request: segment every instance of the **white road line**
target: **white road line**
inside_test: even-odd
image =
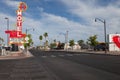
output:
[[[82,55],[80,54],[73,54],[76,55]]]
[[[91,55],[89,54],[73,54],[78,56],[81,55]]]
[[[51,55],[51,57],[57,57],[55,55]]]
[[[41,56],[42,58],[46,58],[48,56]]]
[[[74,56],[71,54],[65,54],[68,56]]]
[[[60,57],[64,57],[66,55],[59,55]]]
[[[83,55],[91,55],[89,54],[80,54]]]

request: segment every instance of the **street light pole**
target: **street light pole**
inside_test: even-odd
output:
[[[31,29],[26,29],[26,34],[27,36],[27,32],[30,30],[33,30],[34,32],[34,28],[29,28]]]
[[[34,28],[29,28],[31,29],[26,29],[26,35],[27,37],[27,33],[29,30],[33,30],[34,32]],[[27,46],[29,45],[26,45],[26,54],[27,52]],[[27,44],[28,44],[28,43],[27,42]]]
[[[7,32],[9,29],[9,18],[5,17],[5,18],[7,21]],[[9,44],[9,37],[7,33],[7,47]]]
[[[68,31],[66,31],[66,49],[68,52]]]
[[[26,30],[26,36],[27,34],[27,28]]]
[[[107,43],[106,36],[106,21],[104,20],[98,19],[100,18],[95,18],[95,22],[97,22],[97,20],[98,20],[103,23],[104,23],[104,33],[105,45],[105,53],[107,53],[107,49],[106,51],[107,46],[106,41]]]
[[[68,31],[66,31],[66,43],[68,43]]]
[[[64,35],[65,39],[65,45],[67,41],[66,38],[66,33],[59,33],[60,35]]]

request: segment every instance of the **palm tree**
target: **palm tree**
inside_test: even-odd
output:
[[[43,38],[43,37],[41,34],[39,37],[40,42],[40,46]]]
[[[27,46],[31,47],[29,46],[33,45],[33,42],[31,34],[28,34],[27,37],[29,38]]]
[[[2,39],[0,36],[0,43]]]
[[[0,36],[0,45],[2,42],[2,38]]]
[[[4,42],[4,41],[3,37],[1,41]]]
[[[46,32],[42,35],[45,37],[45,41],[46,41],[46,37],[48,37],[48,33]]]
[[[46,40],[46,46],[48,46],[48,40]]]
[[[46,49],[47,44],[46,37],[48,37],[48,33],[46,31],[43,35],[45,38],[45,51]]]
[[[72,47],[72,50],[75,43],[74,40],[70,40],[69,42],[71,47]]]
[[[56,43],[56,39],[52,40],[55,42],[53,43]]]
[[[78,43],[80,46],[84,44],[84,40],[79,40]]]
[[[0,43],[3,44],[4,40],[4,39],[0,37]]]

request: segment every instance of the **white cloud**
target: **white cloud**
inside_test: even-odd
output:
[[[86,24],[84,24],[84,27],[86,27],[90,30],[88,32],[87,29],[85,29],[81,28],[85,31],[85,33],[91,34],[91,32],[95,34],[98,34],[99,40],[104,40],[102,37],[102,39],[100,38],[103,34],[104,36],[103,31],[105,30],[103,30],[104,26],[103,28],[103,23],[99,22],[99,20],[96,24],[94,21],[94,20],[96,17],[104,20],[104,19],[106,20],[107,28],[107,33],[113,33],[117,32],[120,33],[119,29],[120,23],[119,24],[120,20],[119,18],[120,16],[120,7],[119,9],[120,4],[119,6],[120,1],[118,1],[114,3],[109,3],[109,4],[105,6],[101,6],[95,3],[97,3],[96,1],[98,0],[91,0],[93,1],[89,0],[61,0],[66,6],[68,10],[68,12],[81,18],[85,20],[86,22]],[[101,29],[102,31],[100,31]]]
[[[17,10],[18,6],[20,2],[20,1],[8,0],[3,0],[3,1],[6,5],[11,7],[16,10]]]
[[[111,16],[118,15],[120,12],[119,8],[115,6],[114,6],[111,4],[107,6],[100,6],[96,5],[96,1],[98,0],[91,0],[93,1],[89,0],[62,0],[63,3],[66,4],[67,8],[68,6],[68,11],[72,14],[76,15],[80,17],[87,18],[89,17],[92,18],[96,16],[97,17],[109,18]]]
[[[45,10],[41,7],[37,7],[37,9],[41,12],[43,12]]]
[[[43,16],[41,20],[41,21],[44,25],[45,28],[46,26],[47,31],[51,33],[53,34],[51,35],[59,35],[59,33],[62,33],[60,32],[65,33],[66,33],[67,29],[69,32],[69,39],[73,39],[74,38],[76,40],[82,39],[86,39],[89,38],[87,37],[96,33],[90,31],[95,30],[96,30],[96,28],[92,29],[92,28],[87,29],[89,28],[85,25],[83,25],[79,23],[72,21],[68,20],[67,18],[51,14],[45,13],[43,13],[42,16]]]

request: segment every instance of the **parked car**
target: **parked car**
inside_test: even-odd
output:
[[[105,51],[105,48],[107,51],[108,47],[104,45],[106,44],[104,43],[100,44],[99,44],[94,47],[94,50],[97,51]]]
[[[88,49],[89,47],[89,45],[85,44],[81,44],[80,47],[81,45],[81,49]]]

